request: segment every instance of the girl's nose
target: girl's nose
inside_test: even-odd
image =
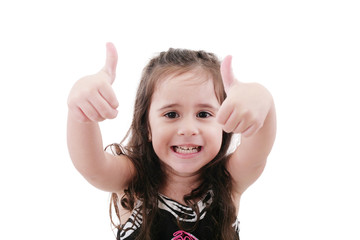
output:
[[[196,120],[190,119],[185,119],[179,123],[178,134],[180,135],[187,136],[191,136],[199,134],[199,130],[195,121]]]

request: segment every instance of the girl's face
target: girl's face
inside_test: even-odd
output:
[[[205,75],[194,72],[189,72],[173,77],[169,77],[159,82],[153,94],[149,112],[150,138],[155,152],[166,168],[167,172],[181,176],[191,176],[195,174],[205,165],[215,158],[220,149],[222,141],[222,126],[216,122],[216,115],[220,106],[215,94],[213,81]]]

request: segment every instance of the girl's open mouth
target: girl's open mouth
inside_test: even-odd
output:
[[[172,146],[173,151],[177,153],[184,154],[189,154],[196,153],[200,152],[202,147],[200,146],[194,146],[190,147],[184,146]]]

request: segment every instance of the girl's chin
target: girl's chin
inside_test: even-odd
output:
[[[187,164],[181,163],[183,164],[176,163],[178,164],[169,164],[171,165],[164,163],[166,164],[163,164],[165,168],[164,168],[168,175],[169,174],[170,174],[174,176],[187,177],[195,176],[199,174],[201,169],[204,166],[202,165],[194,165],[193,163]]]

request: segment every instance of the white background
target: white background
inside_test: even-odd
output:
[[[0,148],[0,239],[114,239],[108,216],[109,194],[96,189],[86,182],[73,166],[67,152],[66,139],[67,95],[74,82],[84,75],[95,73],[103,66],[105,58],[105,42],[113,41],[119,52],[118,72],[114,87],[120,102],[118,118],[101,124],[105,144],[120,141],[129,127],[136,88],[142,68],[153,54],[171,47],[202,49],[216,53],[221,58],[232,53],[235,74],[239,80],[246,82],[256,81],[266,86],[272,93],[276,102],[278,118],[278,135],[266,169],[261,178],[243,195],[239,217],[241,222],[241,239],[360,239],[360,179],[359,128],[360,78],[360,9],[358,1],[343,0],[261,1],[189,1],[22,1],[0,1]]]

